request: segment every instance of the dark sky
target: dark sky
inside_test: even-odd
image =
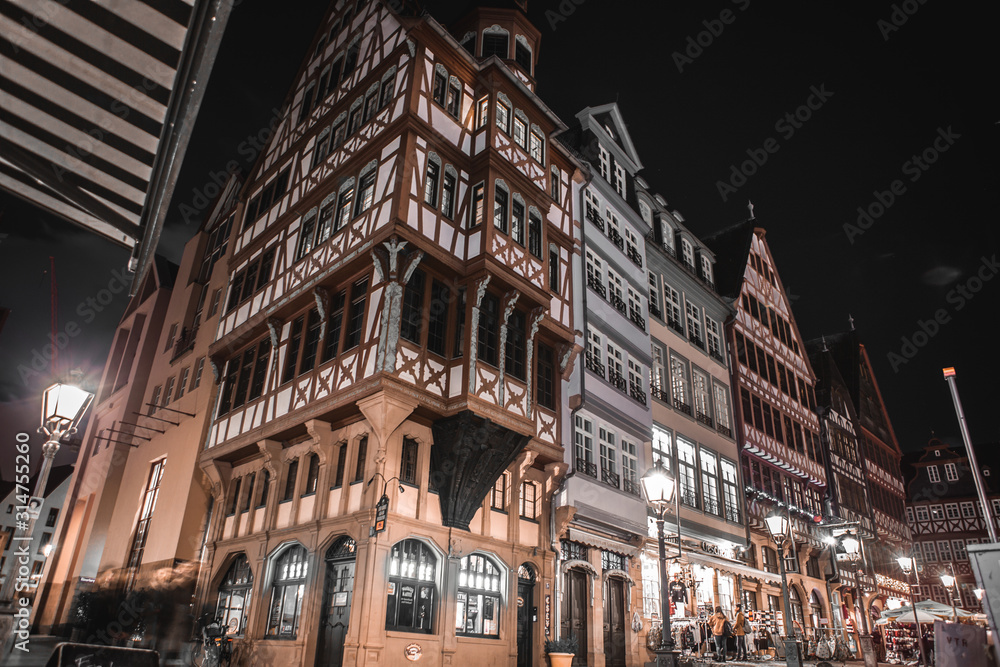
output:
[[[701,236],[744,219],[749,198],[775,256],[803,337],[845,331],[850,313],[868,349],[902,449],[912,450],[925,444],[932,430],[949,439],[958,437],[957,423],[941,367],[955,365],[974,441],[1000,441],[1000,428],[991,418],[998,403],[996,325],[1000,291],[996,199],[998,140],[996,60],[993,9],[938,1],[864,4],[731,2],[699,3],[626,3],[603,0],[531,1],[530,16],[542,33],[537,76],[541,98],[567,122],[583,107],[617,100],[644,165],[643,176]],[[126,301],[124,292],[103,294],[127,259],[127,252],[0,193],[0,305],[13,310],[0,336],[0,451],[7,452],[15,432],[37,427],[38,397],[51,375],[24,371],[47,342],[50,326],[48,257],[55,256],[59,290],[59,330],[73,321],[81,330],[60,352],[59,373],[77,367],[95,385]],[[187,207],[198,209],[213,177],[233,158],[249,169],[256,137],[283,102],[326,4],[267,1],[237,3],[192,139],[159,250],[175,262],[201,219]],[[426,2],[429,11],[445,24],[456,18],[468,2]],[[110,300],[92,319],[87,298]],[[866,229],[857,226],[859,206],[873,213]]]

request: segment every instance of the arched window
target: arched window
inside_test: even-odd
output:
[[[244,635],[253,582],[253,575],[246,556],[241,554],[234,561],[228,570],[219,587],[219,593],[216,614],[228,635],[239,636]]]
[[[803,609],[801,599],[797,590],[794,586],[790,586],[788,590],[789,601],[791,609],[791,613],[793,622],[803,623]]]
[[[822,605],[817,593],[813,591],[810,597],[810,607],[811,625],[813,628],[817,628],[821,627],[820,620],[823,616]]]
[[[456,632],[461,635],[472,636],[499,637],[499,621],[500,595],[502,583],[500,570],[493,561],[482,555],[472,554],[461,559],[456,604]]]
[[[295,639],[300,618],[305,584],[308,572],[307,554],[305,548],[300,546],[293,546],[285,551],[276,562],[274,568],[271,603],[266,636],[284,639]]]
[[[432,633],[433,624],[436,601],[437,558],[428,545],[416,539],[406,539],[393,546],[390,555],[386,619],[386,629],[409,632]]]

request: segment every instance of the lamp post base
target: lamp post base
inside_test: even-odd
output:
[[[655,661],[645,663],[645,667],[678,667],[678,657],[681,652],[671,648],[669,649],[658,649],[654,651],[656,655]]]
[[[801,644],[797,639],[789,637],[784,638],[785,658],[787,667],[802,667],[802,661]]]
[[[871,635],[859,635],[859,642],[861,654],[865,667],[877,667],[878,665],[877,657],[874,651],[873,641]]]

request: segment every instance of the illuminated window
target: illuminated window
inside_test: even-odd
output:
[[[500,595],[502,584],[501,569],[490,559],[477,553],[461,558],[456,603],[456,632],[461,635],[470,636],[499,637]]]
[[[293,546],[285,551],[276,562],[266,636],[285,639],[295,639],[301,614],[305,583],[308,573],[308,566],[306,550],[300,546]]]
[[[246,556],[241,554],[237,557],[228,570],[219,588],[219,594],[216,613],[227,635],[238,636],[244,636],[253,584],[253,575]]]
[[[385,629],[406,632],[431,633],[433,629],[436,595],[437,559],[430,547],[418,540],[406,539],[394,545],[390,553],[387,595],[386,622]]]

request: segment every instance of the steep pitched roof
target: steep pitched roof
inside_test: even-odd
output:
[[[857,418],[853,400],[827,341],[821,338],[807,341],[804,343],[810,363],[817,378],[815,392],[817,404],[837,408],[834,404],[835,390],[838,386],[847,393],[847,409],[849,414],[845,415],[853,420]]]
[[[634,163],[634,174],[643,169],[642,163],[639,157],[620,111],[616,102],[593,107],[587,107],[576,114],[576,118],[587,129],[594,131],[594,124],[600,127],[600,131],[611,139],[624,153],[628,159]],[[593,122],[590,127],[586,127],[585,121],[589,116]]]
[[[731,300],[738,299],[742,287],[754,233],[759,229],[761,234],[766,233],[758,225],[756,219],[751,218],[700,238],[715,254],[716,262],[714,269],[716,288],[720,295]]]

